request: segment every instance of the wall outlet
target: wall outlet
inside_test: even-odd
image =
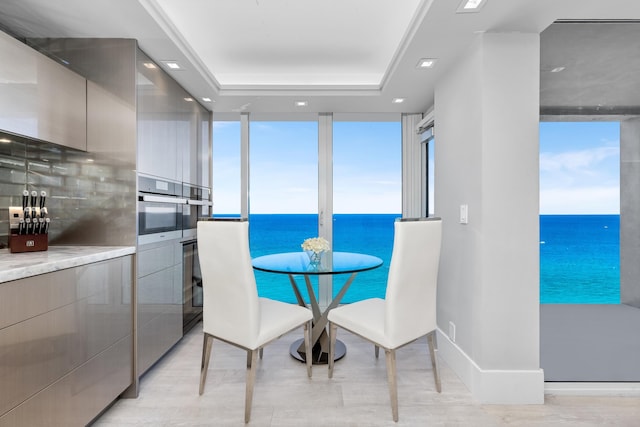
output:
[[[454,323],[450,321],[449,322],[449,334],[448,332],[449,337],[452,342],[455,342],[456,338],[456,327]]]

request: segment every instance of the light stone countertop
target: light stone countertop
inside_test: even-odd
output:
[[[16,280],[92,263],[128,255],[134,254],[137,249],[133,246],[49,246],[48,251],[16,253],[12,254],[8,249],[0,249],[0,283]]]

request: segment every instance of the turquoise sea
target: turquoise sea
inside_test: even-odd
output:
[[[619,280],[619,215],[540,215],[540,303],[595,303],[620,304]],[[344,297],[342,302],[351,302],[370,297],[384,297],[385,287],[393,241],[393,222],[400,214],[335,214],[334,219],[334,250],[366,253],[382,258],[385,264],[380,268],[359,274]],[[305,238],[317,236],[317,216],[312,214],[252,214],[250,218],[250,244],[252,257],[274,253],[300,251],[300,245]],[[259,295],[294,303],[295,299],[287,276],[256,271]],[[348,276],[334,276],[334,295]]]
[[[620,294],[619,215],[540,215],[540,298],[542,303],[620,304]]]

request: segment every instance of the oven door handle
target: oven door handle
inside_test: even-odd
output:
[[[158,203],[179,204],[183,205],[187,204],[187,199],[174,197],[154,195],[148,194],[143,195],[139,196],[139,201]]]
[[[197,200],[193,200],[189,199],[188,201],[187,199],[187,204],[191,205],[202,206],[213,206],[213,204],[211,201]]]

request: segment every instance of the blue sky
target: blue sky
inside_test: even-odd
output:
[[[619,166],[620,160],[619,137],[619,122],[541,122],[540,127],[540,214],[619,214]]]
[[[334,213],[399,213],[401,209],[401,128],[399,122],[335,122],[333,131]],[[250,183],[251,213],[316,213],[318,202],[318,127],[317,122],[256,122],[250,123],[251,179]],[[240,208],[239,190],[240,136],[239,122],[214,122],[214,213],[238,213]]]
[[[619,214],[619,122],[541,122],[540,127],[540,214]],[[334,122],[334,212],[339,213],[399,213],[401,209],[401,130],[399,122]],[[251,149],[251,213],[317,213],[318,160],[317,147],[317,122],[252,122],[250,127]],[[240,126],[239,122],[214,122],[214,213],[239,213],[240,209]]]

